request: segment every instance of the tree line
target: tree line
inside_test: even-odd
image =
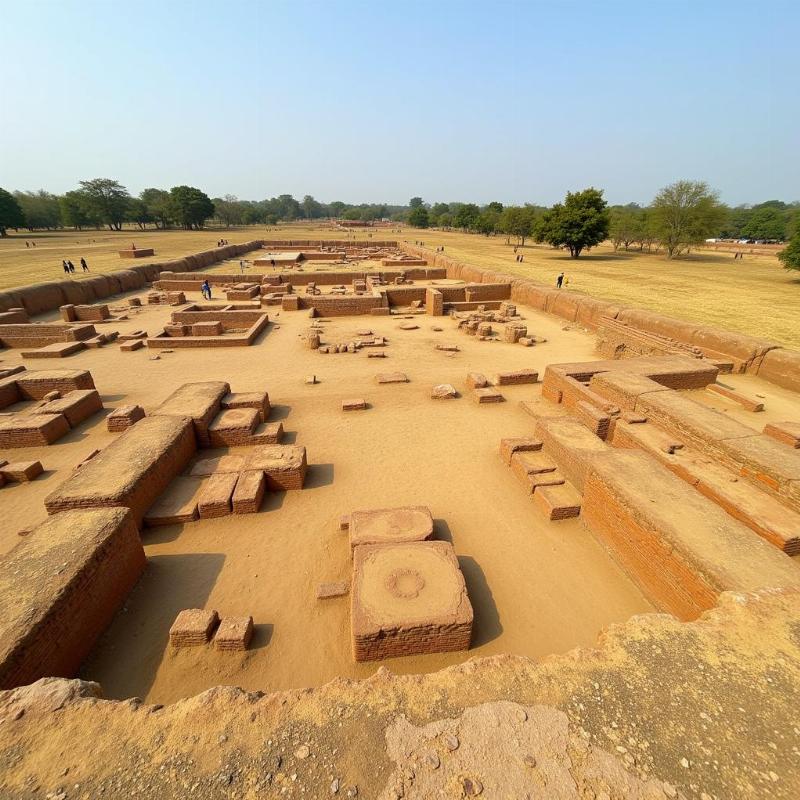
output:
[[[775,200],[752,206],[729,207],[719,201],[718,194],[705,183],[682,180],[662,188],[648,207],[635,204],[609,206],[603,198],[603,192],[594,188],[568,193],[564,201],[549,208],[535,205],[507,206],[495,201],[483,206],[459,203],[424,203],[420,196],[409,200],[408,223],[417,228],[452,228],[485,235],[504,235],[521,246],[527,239],[565,249],[574,257],[606,240],[610,240],[615,250],[636,248],[650,252],[664,252],[668,258],[675,258],[712,239],[741,239],[770,242],[800,241],[800,203],[786,203]],[[794,247],[791,243],[783,253],[791,253]]]
[[[678,181],[661,189],[648,207],[635,204],[608,206],[602,191],[594,188],[568,193],[564,201],[549,208],[532,204],[507,206],[497,201],[482,205],[456,202],[427,204],[417,195],[407,205],[323,203],[306,194],[301,202],[288,193],[260,201],[239,200],[234,194],[212,199],[195,187],[179,186],[168,189],[147,188],[134,198],[116,179],[99,178],[80,182],[79,187],[60,196],[44,191],[11,193],[0,188],[0,236],[10,229],[46,230],[66,227],[77,229],[106,227],[119,231],[126,222],[145,227],[200,229],[211,219],[225,226],[264,224],[328,218],[365,221],[386,220],[405,222],[417,228],[439,227],[489,235],[501,234],[523,246],[528,239],[567,250],[573,258],[609,238],[615,249],[663,252],[669,258],[679,257],[711,238],[784,242],[795,237],[783,254],[785,264],[800,247],[800,204],[773,200],[753,206],[729,207],[719,201],[718,194],[704,182]]]
[[[200,189],[188,186],[180,186],[169,189],[147,188],[137,196],[132,196],[124,185],[113,179],[98,178],[80,182],[77,189],[58,195],[43,190],[10,192],[0,188],[0,235],[5,235],[8,229],[41,230],[99,228],[106,226],[112,230],[121,230],[125,223],[136,224],[140,229],[180,227],[191,229],[201,228],[210,220],[225,226],[268,224],[308,219],[336,218],[369,221],[388,219],[403,220],[408,207],[383,204],[348,204],[340,201],[324,204],[307,195],[300,202],[288,193],[260,201],[241,200],[230,194],[212,199]]]

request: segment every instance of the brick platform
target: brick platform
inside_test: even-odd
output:
[[[350,398],[342,401],[342,411],[350,411],[365,410],[368,408],[368,404],[366,400],[362,398]]]
[[[94,414],[103,409],[102,402],[98,392],[92,388],[87,390],[75,390],[67,393],[60,398],[49,401],[35,410],[35,414],[39,415],[62,414],[66,417],[70,427],[75,427]]]
[[[253,408],[236,408],[221,411],[208,427],[208,439],[211,447],[229,447],[248,444],[260,421],[260,412]]]
[[[145,413],[141,406],[137,405],[125,405],[114,410],[107,416],[107,428],[109,432],[122,432],[126,430],[139,420],[145,418]]]
[[[127,510],[119,508],[68,511],[51,517],[36,528],[0,560],[0,671],[0,688],[7,689],[30,683],[47,676],[72,677],[125,600],[145,567],[145,556],[134,520]]]
[[[206,458],[197,460],[190,469],[189,475],[193,477],[206,477],[219,472],[223,473],[230,472],[240,473],[245,467],[245,456],[238,454],[229,454],[223,456],[211,458]]]
[[[306,448],[298,445],[266,445],[252,448],[246,457],[246,469],[264,470],[266,478],[267,486],[270,490],[287,490],[302,489],[307,469]]]
[[[266,480],[262,470],[247,470],[240,473],[232,498],[232,510],[234,514],[258,513],[266,490]]]
[[[185,467],[194,453],[196,446],[190,420],[179,417],[146,417],[121,435],[81,469],[45,498],[45,505],[50,515],[67,509],[118,506],[131,508],[135,520],[139,522],[156,499]]]
[[[229,515],[232,511],[231,499],[239,477],[237,473],[215,473],[208,478],[198,494],[198,513],[201,518],[215,518]]]
[[[268,392],[262,392],[234,393],[229,393],[221,400],[222,409],[249,408],[254,408],[258,410],[263,423],[268,419],[271,409]]]
[[[410,381],[405,373],[397,372],[391,373],[383,373],[376,375],[376,383],[381,384],[406,383]]]
[[[473,611],[452,545],[446,542],[430,542],[404,544],[359,546],[355,549],[351,607],[353,656],[356,661],[372,661],[403,656],[464,650],[469,648],[472,633]]]
[[[430,539],[433,535],[433,520],[430,510],[424,506],[407,506],[403,507],[354,511],[350,516],[348,524],[351,554],[354,548],[360,545],[418,542]]]
[[[23,415],[19,414],[0,419],[0,447],[7,448],[16,448],[47,445],[51,444],[69,432],[70,426],[66,417],[62,414]]]
[[[499,373],[495,375],[493,383],[498,386],[509,385],[531,384],[538,382],[538,371],[531,369],[525,369],[516,371]]]
[[[183,524],[196,520],[198,516],[198,496],[203,484],[198,478],[178,476],[171,482],[167,488],[145,514],[143,522],[146,527],[156,527],[177,524]]]
[[[716,604],[721,591],[747,592],[763,586],[780,587],[800,585],[800,574],[795,563],[644,453],[632,451],[611,451],[594,458],[585,485],[582,513],[585,524],[612,552],[621,565],[655,605],[685,621],[693,619]]]
[[[208,431],[209,426],[219,412],[223,398],[230,393],[230,387],[227,382],[219,381],[209,381],[184,384],[175,391],[159,406],[151,413],[151,417],[170,416],[180,416],[190,418],[193,422],[198,444],[203,447],[209,447],[210,443]]]
[[[42,474],[44,470],[40,461],[36,460],[32,461],[3,463],[0,467],[0,476],[7,482],[29,482]]]

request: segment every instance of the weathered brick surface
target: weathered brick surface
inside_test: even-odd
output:
[[[202,487],[202,482],[198,478],[178,476],[174,478],[167,488],[145,514],[143,522],[146,527],[154,527],[188,523],[198,518],[198,495]]]
[[[494,378],[494,384],[499,386],[506,385],[530,384],[538,382],[538,371],[533,369],[525,369],[516,371],[497,373]]]
[[[569,484],[565,483],[560,485],[538,487],[533,495],[534,505],[551,521],[578,517],[581,509],[581,495]]]
[[[222,618],[214,636],[213,643],[214,648],[220,651],[245,651],[248,647],[254,632],[253,619],[250,615],[246,617],[226,617]]]
[[[258,513],[266,490],[266,481],[262,470],[247,470],[240,473],[232,498],[232,510],[234,514]]]
[[[221,403],[222,409],[247,408],[254,408],[258,410],[260,418],[262,422],[266,421],[269,416],[271,408],[268,393],[265,391],[262,392],[229,393],[222,399]]]
[[[721,591],[750,591],[763,586],[778,587],[800,585],[800,574],[792,561],[644,453],[614,450],[594,458],[585,483],[582,516],[585,524],[611,551],[626,571],[655,605],[685,621],[714,606]]]
[[[165,416],[161,417],[146,417],[125,432],[45,498],[45,505],[49,514],[71,509],[122,506],[130,508],[138,524],[156,499],[176,476],[185,468],[196,449],[191,423],[187,418]]]
[[[71,427],[75,427],[102,409],[103,407],[99,393],[93,389],[86,390],[74,390],[66,393],[62,397],[48,402],[35,410],[35,414],[39,415],[46,414],[63,414],[67,419]]]
[[[570,418],[539,419],[536,425],[535,435],[543,442],[544,451],[555,460],[559,468],[579,491],[583,491],[584,481],[594,457],[608,451],[608,446],[578,421]]]
[[[27,482],[34,479],[43,473],[43,468],[41,462],[37,460],[27,461],[11,462],[0,465],[0,476],[7,482]]]
[[[210,446],[208,427],[220,411],[223,398],[230,393],[230,387],[227,382],[219,381],[210,381],[184,384],[175,391],[159,406],[151,413],[151,417],[172,416],[181,416],[190,418],[193,422],[198,443],[205,448]]]
[[[141,406],[137,405],[126,405],[113,410],[107,417],[107,427],[109,432],[121,432],[132,426],[139,420],[145,418],[145,413]]]
[[[266,476],[267,486],[270,490],[287,490],[302,489],[307,469],[306,447],[296,445],[265,445],[251,448],[246,457],[245,469],[254,470],[263,470]]]
[[[672,472],[718,505],[730,515],[742,522],[764,539],[790,555],[800,554],[800,514],[785,505],[770,494],[746,481],[738,479],[736,473],[686,447],[672,448],[665,445],[675,439],[651,424],[619,422],[615,427],[612,442],[615,447],[640,449],[650,454]]]
[[[260,422],[260,416],[259,411],[253,408],[223,409],[210,424],[208,428],[208,436],[211,447],[228,447],[248,444],[256,428]]]
[[[145,556],[134,520],[127,510],[118,507],[67,512],[50,517],[21,541],[0,562],[0,670],[0,688],[7,689],[33,682],[44,676],[72,677],[126,598],[145,566]]]
[[[231,499],[239,477],[237,473],[215,473],[208,478],[198,494],[198,513],[201,518],[214,518],[228,515],[232,512]]]
[[[430,541],[405,544],[360,546],[355,549],[351,605],[351,623],[354,660],[370,661],[409,655],[465,650],[469,648],[472,633],[473,611],[452,545],[446,542]]]
[[[205,645],[209,641],[214,630],[220,621],[216,610],[196,609],[185,609],[180,612],[171,627],[169,633],[170,644],[175,648],[200,646]]]
[[[0,447],[13,448],[48,445],[56,441],[69,432],[70,428],[69,422],[63,414],[29,415],[16,414],[10,417],[0,419]]]
[[[512,455],[517,452],[534,452],[542,449],[542,441],[533,437],[517,437],[513,438],[507,438],[501,439],[500,446],[500,454],[505,464],[510,465]]]
[[[800,448],[800,422],[785,421],[766,424],[762,432],[777,441],[796,449]]]
[[[352,512],[348,519],[348,526],[351,552],[356,546],[365,545],[410,542],[429,540],[433,535],[433,519],[429,508],[425,506],[405,506],[405,507],[359,510]]]

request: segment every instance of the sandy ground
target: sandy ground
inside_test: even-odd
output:
[[[149,562],[145,575],[83,668],[81,676],[101,683],[108,697],[135,696],[164,704],[222,683],[263,691],[318,685],[337,676],[362,677],[372,674],[378,664],[355,665],[350,654],[349,597],[318,602],[314,594],[320,582],[350,579],[348,536],[338,530],[339,516],[359,508],[425,503],[434,514],[436,538],[453,542],[476,612],[471,652],[388,661],[393,672],[429,672],[476,655],[507,653],[538,657],[592,644],[604,626],[652,609],[635,586],[577,521],[545,522],[497,454],[500,437],[532,434],[533,421],[517,403],[540,395],[538,386],[502,387],[508,403],[477,406],[463,387],[466,373],[511,370],[593,358],[594,337],[555,318],[522,307],[530,329],[549,341],[530,349],[503,343],[480,342],[457,332],[450,318],[415,317],[419,330],[401,331],[397,317],[348,317],[324,321],[325,341],[349,341],[364,327],[389,338],[386,359],[368,359],[366,353],[325,355],[306,349],[300,337],[310,324],[307,313],[269,309],[273,323],[254,347],[174,351],[152,361],[148,350],[122,354],[115,345],[83,352],[64,361],[28,362],[31,369],[55,366],[90,369],[107,408],[135,402],[151,409],[184,381],[224,378],[236,392],[267,388],[273,405],[271,420],[283,420],[287,442],[306,445],[311,466],[304,491],[268,494],[261,513],[144,531],[143,538]],[[16,532],[44,518],[43,498],[91,451],[114,440],[99,413],[52,447],[17,450],[4,457],[41,459],[47,472],[33,483],[6,487],[0,493],[0,551],[5,552],[19,540]],[[257,631],[250,652],[218,654],[210,648],[170,652],[166,634],[179,609],[210,606],[224,615],[253,615]],[[766,396],[767,411],[753,415],[703,391],[695,395],[758,429],[769,419],[798,418],[797,397],[755,378],[726,375],[726,382]],[[146,306],[128,321],[107,326],[121,331],[158,328],[169,318],[169,307]],[[440,382],[452,383],[466,394],[453,401],[431,401],[429,388]],[[376,385],[376,373],[406,371],[410,384]],[[364,397],[372,406],[365,412],[342,413],[342,398]],[[461,349],[456,355],[434,350],[435,343],[457,343]],[[5,351],[2,364],[19,363],[18,351]],[[320,383],[307,386],[304,378],[313,373]]]

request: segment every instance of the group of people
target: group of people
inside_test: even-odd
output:
[[[36,243],[34,241],[30,241],[30,242],[26,240],[25,244],[26,246],[26,248],[35,247],[36,245]]]
[[[217,247],[225,246],[229,243],[227,239],[219,239],[217,243]]]
[[[212,298],[211,288],[209,283],[207,279],[201,284],[201,292],[204,299],[211,300]]]
[[[62,261],[63,270],[67,274],[71,274],[75,272],[75,267],[71,261],[66,259]],[[88,264],[84,258],[80,258],[80,265],[83,272],[88,272],[89,270]]]
[[[744,253],[740,251],[736,251],[734,254],[734,260],[738,260],[743,259],[744,255]]]
[[[524,254],[519,254],[515,256],[515,258],[518,263],[522,263],[524,260]]]

